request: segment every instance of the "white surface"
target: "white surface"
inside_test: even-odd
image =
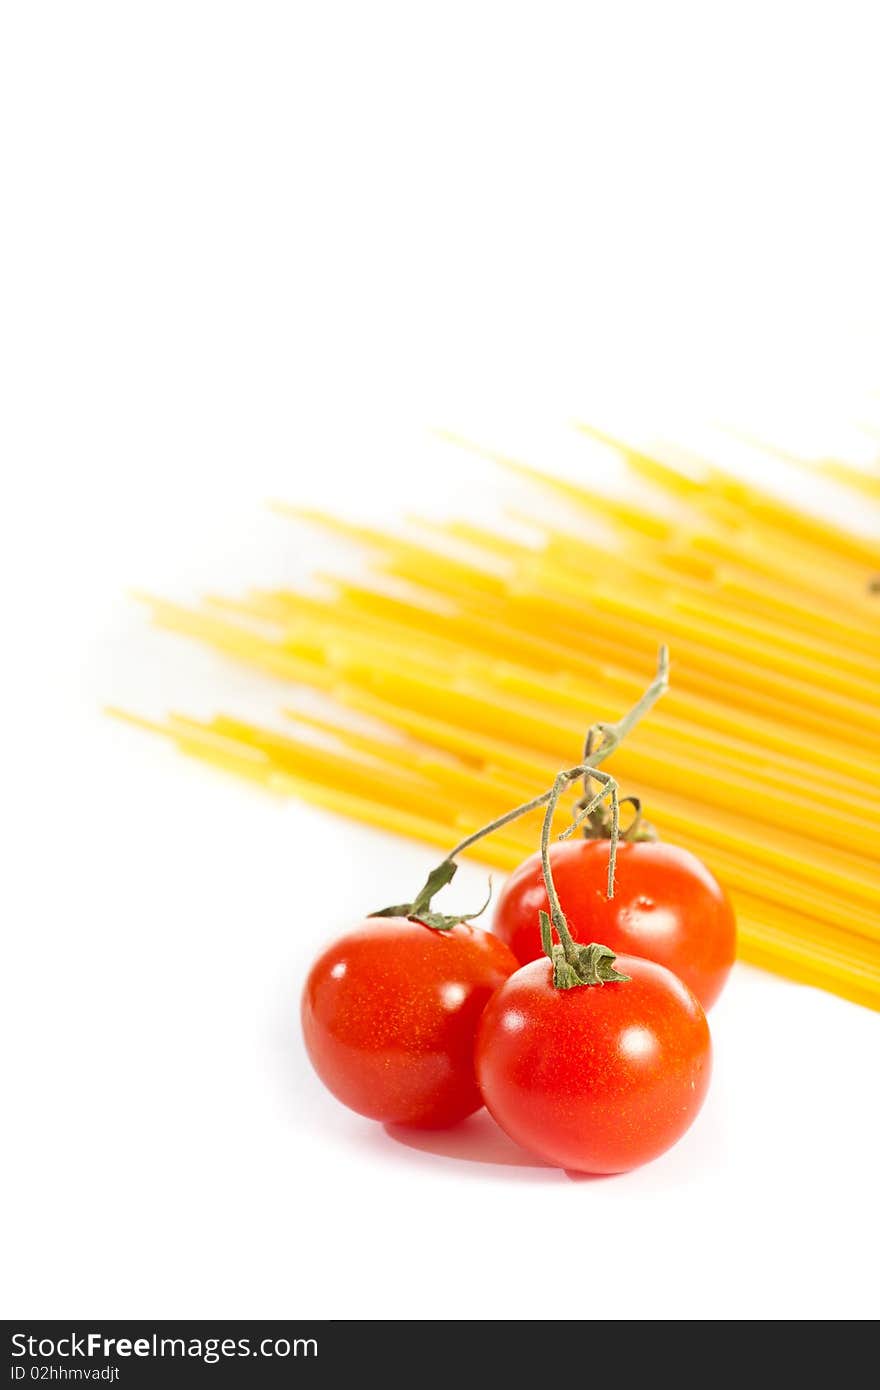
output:
[[[870,6],[736,7],[721,25],[716,7],[508,7],[307,5],[5,5],[0,26],[3,174],[2,455],[9,470],[3,520],[6,676],[3,1020],[12,1067],[5,1191],[3,1312],[8,1316],[849,1317],[876,1315],[878,1017],[847,1003],[740,968],[712,1018],[718,1068],[708,1104],[693,1132],[665,1159],[624,1178],[576,1182],[513,1151],[483,1118],[413,1149],[338,1107],[310,1074],[298,1039],[297,994],[315,948],[370,906],[417,882],[431,855],[226,780],[99,714],[105,699],[151,708],[272,710],[285,693],[148,627],[123,590],[227,590],[300,573],[313,557],[261,504],[275,494],[387,517],[413,504],[487,507],[488,471],[426,439],[421,426],[492,416],[491,443],[523,441],[528,413],[548,423],[624,397],[630,409],[738,410],[746,393],[762,419],[788,397],[822,438],[822,406],[803,374],[852,406],[845,420],[872,418],[858,319],[877,307],[873,255],[880,238],[871,157],[878,110]],[[550,430],[540,463],[581,457]],[[462,902],[483,875],[462,870]]]

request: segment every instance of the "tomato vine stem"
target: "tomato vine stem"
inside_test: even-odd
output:
[[[659,648],[657,673],[654,680],[637,704],[620,720],[613,724],[599,722],[589,728],[585,739],[583,759],[586,768],[583,778],[583,796],[578,805],[579,815],[568,833],[572,833],[583,821],[588,821],[583,833],[589,838],[610,838],[612,842],[611,853],[614,858],[620,833],[619,828],[619,802],[612,803],[612,822],[610,828],[600,807],[593,800],[592,782],[594,778],[594,769],[617,748],[635,724],[669,687],[669,664],[668,647],[664,644]],[[623,837],[628,840],[655,838],[655,831],[642,819],[641,805],[636,797],[624,798],[634,806],[635,816]],[[601,740],[597,749],[596,740]]]
[[[611,806],[610,844],[607,897],[613,897],[619,827],[620,800],[616,781],[610,774],[599,771],[599,764],[611,755],[634,726],[668,688],[668,648],[664,645],[659,648],[657,671],[654,680],[634,706],[619,720],[613,723],[600,722],[591,726],[586,738],[584,759],[577,766],[558,773],[551,788],[500,816],[462,839],[430,873],[424,886],[412,901],[384,908],[369,915],[414,917],[437,930],[446,930],[479,914],[448,916],[433,912],[430,902],[436,892],[451,881],[457,869],[456,858],[482,839],[522,816],[543,806],[547,807],[542,834],[542,859],[551,907],[554,911],[553,924],[565,945],[558,922],[567,930],[549,868],[549,855],[546,848],[557,803],[564,788],[583,777],[585,792],[572,823],[559,838],[566,838],[583,822],[597,813],[603,800],[608,796]],[[601,784],[598,792],[591,791],[593,780]],[[640,817],[640,807],[636,804],[636,823]]]
[[[553,980],[555,988],[568,988],[589,985],[599,985],[613,981],[626,981],[630,978],[614,970],[615,954],[608,947],[594,942],[582,947],[573,940],[559,899],[552,873],[549,850],[552,821],[559,798],[570,782],[581,775],[580,768],[558,773],[554,782],[543,819],[540,850],[544,883],[551,913],[541,910],[539,914],[542,944],[546,955],[553,965]],[[608,785],[604,785],[583,810],[583,815],[587,817],[608,791]],[[617,840],[612,837],[612,849],[609,858],[609,897],[613,895],[613,855]],[[559,938],[559,945],[554,945],[552,935],[554,928]]]

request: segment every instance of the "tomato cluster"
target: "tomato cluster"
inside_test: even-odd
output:
[[[374,1120],[429,1128],[454,1124],[484,1105],[512,1139],[559,1167],[594,1173],[625,1172],[662,1154],[688,1130],[704,1100],[711,1073],[711,1040],[704,1010],[718,997],[734,960],[736,924],[724,891],[701,862],[685,850],[643,838],[617,844],[617,815],[611,836],[549,844],[549,827],[561,787],[584,773],[584,766],[559,775],[553,789],[461,843],[435,871],[415,900],[371,917],[326,949],[310,970],[302,998],[302,1023],[307,1051],[318,1075],[340,1101]],[[452,878],[455,854],[479,837],[539,803],[547,806],[540,854],[527,859],[512,873],[499,898],[493,932],[431,911],[431,895]],[[599,726],[608,739],[634,721],[631,715],[617,726]],[[606,791],[591,799],[587,790],[584,817]]]
[[[511,1138],[562,1168],[597,1173],[622,1172],[656,1157],[680,1138],[701,1108],[711,1073],[711,1043],[704,1010],[718,996],[732,964],[736,936],[732,911],[721,888],[701,863],[685,850],[648,841],[620,846],[620,892],[611,900],[604,895],[609,842],[586,840],[555,845],[550,852],[560,899],[573,939],[603,938],[617,977],[559,989],[542,945],[539,914],[549,906],[539,855],[528,859],[511,875],[499,898],[493,933],[462,921],[445,929],[407,916],[371,917],[327,948],[311,968],[303,994],[302,1023],[308,1053],[320,1077],[341,1102],[374,1120],[423,1127],[451,1126],[484,1104]]]

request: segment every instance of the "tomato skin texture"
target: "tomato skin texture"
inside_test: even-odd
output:
[[[711,1073],[711,1043],[707,1021],[698,1000],[672,972],[643,958],[620,956],[614,967],[632,978],[626,982],[558,989],[552,983],[552,966],[546,958],[523,966],[496,992],[483,1014],[477,1040],[476,1067],[483,1098],[492,1116],[514,1141],[555,1165],[573,1171],[606,1174],[628,1171],[657,1157],[674,1144],[692,1124],[706,1095]]]
[[[608,840],[578,840],[553,843],[550,852],[554,880],[568,926],[576,942],[600,942],[616,952],[641,956],[667,966],[687,984],[707,1010],[715,1002],[727,979],[736,954],[736,929],[734,911],[723,889],[698,858],[683,848],[656,841],[621,842],[618,847],[615,897],[607,899]],[[538,854],[524,860],[508,878],[498,898],[493,930],[508,944],[522,964],[542,957],[538,912],[549,908]]]
[[[518,962],[506,946],[490,933],[464,923],[444,932],[400,918],[369,918],[327,948],[312,966],[302,995],[301,1020],[308,1055],[321,1080],[340,1101],[362,1115],[384,1122],[431,1128],[452,1125],[481,1107],[483,1102],[474,1076],[474,1038],[482,1012],[491,995],[517,967]]]

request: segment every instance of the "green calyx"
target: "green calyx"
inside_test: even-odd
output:
[[[632,978],[614,969],[615,954],[610,948],[598,943],[583,945],[574,942],[563,919],[561,933],[559,922],[552,924],[549,914],[542,910],[540,914],[541,939],[545,954],[553,965],[553,984],[556,989],[602,985],[613,982],[627,982]],[[554,924],[561,938],[560,943],[553,943],[552,934]]]
[[[583,836],[587,839],[613,839],[615,835],[613,809],[606,803],[596,804],[591,790],[576,803],[576,812],[585,814]],[[628,826],[617,830],[618,839],[624,843],[656,841],[657,833],[653,825],[643,817],[641,799],[631,795],[619,798],[618,809],[629,804],[633,809],[633,816]],[[585,784],[589,782],[589,771],[585,775]],[[561,839],[569,837],[567,831]]]
[[[492,889],[491,877],[489,881],[489,892],[485,902],[480,909],[472,913],[457,915],[445,915],[433,911],[431,905],[434,895],[449,883],[455,875],[458,866],[450,857],[431,871],[423,887],[411,902],[390,906],[368,914],[372,917],[404,917],[421,923],[437,931],[449,931],[457,925],[473,920],[485,911],[491,899]]]

